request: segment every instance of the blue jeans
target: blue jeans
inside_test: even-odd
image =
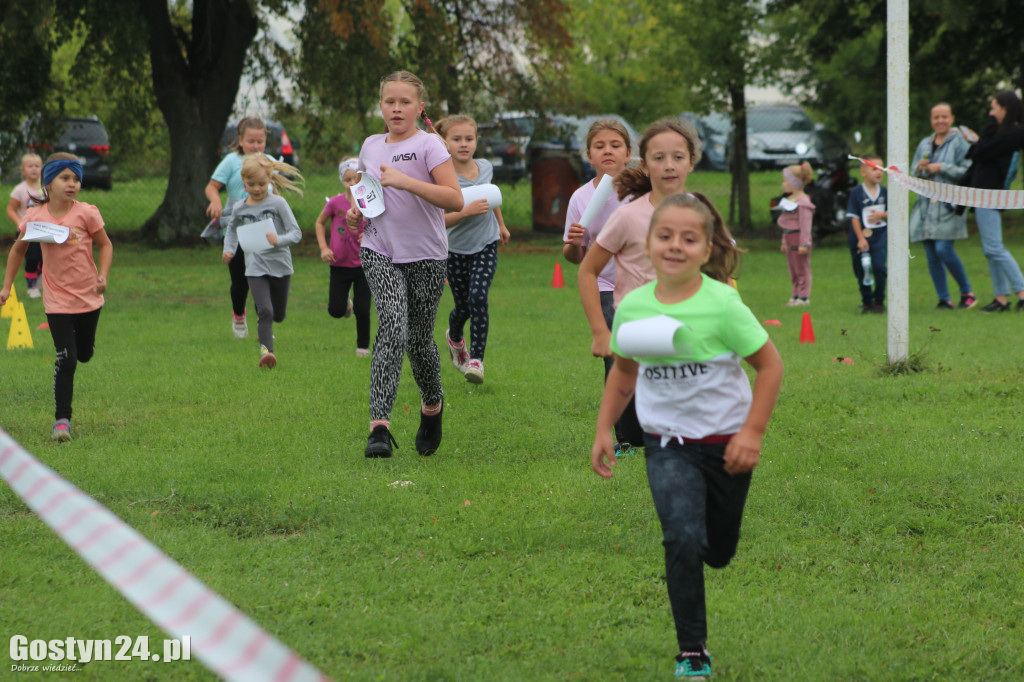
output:
[[[662,528],[665,553],[667,587],[680,651],[698,650],[707,640],[707,630],[703,564],[716,568],[726,567],[736,552],[744,507],[751,480],[751,474],[731,475],[724,471],[724,444],[679,444],[675,439],[662,448],[659,436],[645,434],[645,458],[649,485]]]
[[[872,293],[872,287],[863,285],[864,271],[861,261],[861,253],[856,247],[851,249],[851,253],[853,270],[858,282],[863,305],[868,306],[875,304],[883,304],[885,300],[887,277],[887,243],[883,238],[873,244],[869,244],[869,252],[871,260],[874,283],[874,289]]]
[[[954,248],[954,240],[923,240],[929,272],[933,282],[939,301],[951,301],[946,275],[946,268],[956,281],[962,296],[972,291],[968,276],[962,263]]]
[[[1003,245],[1001,229],[1001,218],[997,209],[975,208],[976,221],[981,239],[982,250],[988,261],[991,278],[995,295],[1006,295],[1024,291],[1024,277],[1019,266],[1013,257]]]

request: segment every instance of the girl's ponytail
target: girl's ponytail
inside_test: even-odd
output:
[[[708,262],[703,265],[702,271],[710,277],[717,280],[730,285],[739,267],[743,250],[738,247],[728,228],[725,224],[723,217],[708,197],[698,192],[690,193],[707,207],[712,219],[713,230],[711,236],[712,250]]]
[[[614,183],[617,188],[617,194],[620,201],[627,197],[634,199],[648,193],[652,190],[652,186],[649,175],[641,169],[636,167],[626,167],[619,175],[614,178]]]
[[[245,155],[241,169],[242,178],[251,177],[259,170],[265,171],[271,183],[279,190],[295,191],[302,196],[303,191],[293,179],[295,178],[304,183],[304,179],[298,169],[289,164],[271,159],[263,153]]]
[[[439,135],[441,135],[435,130],[431,121],[426,115],[424,107],[420,114],[420,118],[425,122],[425,128],[426,132]]]

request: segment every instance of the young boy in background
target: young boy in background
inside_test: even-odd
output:
[[[847,212],[850,217],[850,226],[848,232],[848,246],[851,252],[853,270],[859,285],[862,302],[862,313],[884,313],[885,290],[887,277],[886,261],[887,257],[887,188],[879,184],[883,174],[881,157],[876,154],[869,154],[862,157],[864,161],[871,161],[875,166],[861,163],[858,170],[864,182],[852,190],[848,200]],[[870,262],[871,277],[865,279],[867,261]]]

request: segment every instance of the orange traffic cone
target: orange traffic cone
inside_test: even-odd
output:
[[[800,344],[809,343],[815,343],[815,337],[811,321],[810,313],[805,312],[803,315],[800,336]]]
[[[552,282],[552,288],[564,288],[564,283],[562,271],[560,263],[556,262]]]

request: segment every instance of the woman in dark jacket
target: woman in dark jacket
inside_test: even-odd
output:
[[[1008,172],[1014,152],[1024,147],[1024,128],[1022,124],[1022,102],[1013,91],[1000,92],[993,98],[986,127],[968,154],[974,161],[971,179],[972,187],[986,189],[1004,189]],[[1000,213],[997,209],[975,208],[975,214],[983,251],[987,259],[995,296],[993,301],[981,309],[991,312],[1004,312],[1012,309],[1006,298],[1014,292],[1018,298],[1016,311],[1024,311],[1024,277],[1018,264],[1003,244]]]

